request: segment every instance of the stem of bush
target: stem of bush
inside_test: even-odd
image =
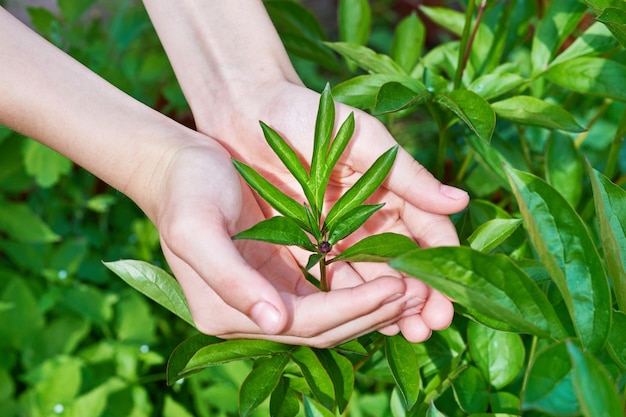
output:
[[[620,151],[626,136],[626,107],[623,112],[621,117],[621,121],[616,132],[609,150],[609,153],[606,167],[604,173],[608,178],[612,179],[615,175],[619,158]]]
[[[471,48],[483,15],[484,10],[486,6],[486,0],[482,0],[478,10],[477,16],[472,29],[471,26],[475,5],[474,1],[469,1],[466,13],[466,18],[462,36],[458,59],[457,68],[454,79],[454,88],[457,89],[461,86],[462,77],[470,55]]]

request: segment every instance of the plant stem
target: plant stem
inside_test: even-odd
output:
[[[320,282],[321,290],[325,292],[329,291],[328,283],[327,281],[326,268],[327,264],[326,261],[326,257],[323,257],[320,261],[319,263],[320,267]]]
[[[457,182],[461,182],[465,175],[468,169],[470,164],[474,159],[474,153],[473,149],[470,149],[467,153],[457,174],[456,179]]]
[[[470,55],[471,48],[480,24],[486,4],[486,0],[482,0],[478,10],[477,16],[470,34],[471,25],[475,7],[475,3],[474,0],[469,0],[466,12],[466,18],[461,41],[457,65],[457,68],[454,79],[454,89],[458,89],[461,85],[462,77]]]
[[[382,347],[385,341],[385,336],[380,334],[374,342],[374,346],[367,352],[367,354],[363,356],[364,357],[352,366],[355,372],[363,366],[373,355],[375,353]]]

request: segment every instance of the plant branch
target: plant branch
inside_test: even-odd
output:
[[[454,80],[454,89],[458,89],[461,85],[462,77],[469,59],[471,49],[483,15],[483,13],[486,7],[486,0],[482,0],[478,10],[476,19],[470,33],[471,25],[475,7],[475,3],[474,0],[469,0],[466,12],[466,19],[463,31],[459,52],[457,67]]]

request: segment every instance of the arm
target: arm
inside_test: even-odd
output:
[[[237,0],[204,2],[184,0],[172,7],[169,3],[156,0],[143,0],[168,54],[183,90],[191,106],[199,131],[215,137],[234,155],[276,181],[289,182],[290,175],[264,143],[257,121],[263,120],[284,136],[306,159],[310,160],[318,94],[304,87],[294,70],[276,32],[260,0]],[[458,236],[447,215],[461,210],[467,205],[468,195],[464,191],[441,184],[407,153],[401,150],[386,185],[378,194],[378,201],[386,201],[386,207],[366,224],[369,233],[393,231],[409,235],[423,246],[458,245]],[[339,166],[337,175],[333,177],[334,192],[339,195],[386,150],[396,143],[389,133],[374,117],[344,105],[336,104],[337,121],[343,121],[351,111],[355,111],[356,129],[355,136]],[[424,301],[396,325],[381,330],[390,334],[402,330],[406,337],[414,342],[424,340],[432,330],[447,327],[452,317],[452,307],[448,300],[415,280],[409,278],[406,283],[415,297]],[[355,264],[349,267],[335,267],[332,287],[350,287],[377,277],[400,275],[388,267]]]
[[[249,190],[242,187],[227,151],[215,141],[180,125],[129,97],[41,38],[0,7],[0,122],[59,151],[132,198],[158,227],[164,253],[186,296],[197,327],[203,332],[224,337],[250,337],[271,339],[289,343],[319,346],[330,346],[371,331],[383,324],[395,321],[409,305],[403,284],[392,278],[378,280],[359,287],[322,295],[302,277],[293,256],[286,250],[252,244],[234,245],[229,236],[261,220],[264,216]]]

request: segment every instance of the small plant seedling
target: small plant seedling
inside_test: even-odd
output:
[[[354,113],[350,114],[342,124],[334,138],[332,137],[335,120],[335,108],[330,88],[328,85],[320,96],[313,143],[313,152],[309,170],[302,164],[296,153],[278,133],[261,121],[261,127],[267,142],[302,188],[307,203],[301,204],[281,191],[249,166],[237,160],[233,160],[234,165],[247,183],[281,215],[264,220],[250,228],[235,235],[232,239],[250,239],[285,245],[296,245],[312,253],[303,271],[310,280],[315,280],[308,271],[319,263],[319,289],[328,292],[327,266],[337,261],[386,261],[418,246],[409,237],[392,233],[384,233],[367,237],[351,246],[340,254],[333,256],[331,252],[335,244],[357,230],[377,211],[383,207],[385,203],[363,204],[382,184],[393,165],[398,149],[397,145],[384,152],[363,175],[341,196],[324,216],[324,197],[332,171],[353,135],[355,124]]]

